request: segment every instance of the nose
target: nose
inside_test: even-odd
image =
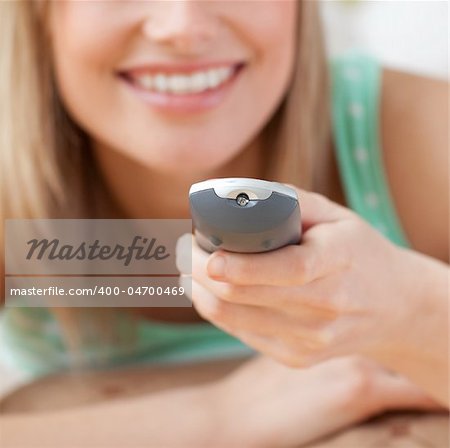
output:
[[[151,40],[156,43],[172,48],[177,53],[188,55],[199,54],[203,52],[216,35],[218,24],[215,17],[208,9],[207,2],[195,0],[178,0],[161,2],[157,12],[148,18],[143,25],[143,32],[146,38]]]

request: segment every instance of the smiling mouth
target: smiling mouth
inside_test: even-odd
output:
[[[185,70],[177,72],[175,67],[165,71],[163,68],[156,70],[144,69],[139,69],[119,72],[118,75],[123,79],[135,87],[143,91],[176,96],[183,96],[194,95],[216,90],[228,83],[244,68],[245,63],[239,63],[235,64],[226,64],[194,70],[187,71]]]

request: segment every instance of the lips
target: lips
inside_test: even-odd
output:
[[[220,102],[245,66],[243,62],[235,63],[218,63],[213,64],[193,65],[156,65],[142,66],[119,71],[118,75],[141,99],[158,108],[177,112],[193,112],[213,107]]]

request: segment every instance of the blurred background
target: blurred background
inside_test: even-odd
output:
[[[321,2],[323,19],[325,24],[328,50],[330,55],[339,53],[349,48],[357,48],[367,50],[376,56],[382,61],[383,65],[403,71],[444,79],[449,79],[449,2],[444,0],[327,0]]]

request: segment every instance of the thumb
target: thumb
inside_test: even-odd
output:
[[[349,209],[334,202],[321,194],[301,189],[291,184],[285,184],[294,189],[297,193],[299,201],[300,207],[302,224],[305,231],[311,227],[321,223],[333,222],[354,217],[354,212]]]
[[[438,403],[424,391],[404,377],[399,375],[391,374],[387,372],[383,372],[376,377],[374,385],[376,389],[377,400],[379,400],[383,411],[387,410],[404,409],[416,409],[440,411],[446,409]]]

